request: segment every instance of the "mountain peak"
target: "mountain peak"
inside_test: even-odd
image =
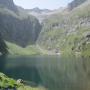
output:
[[[35,7],[35,8],[29,10],[29,11],[38,13],[49,12],[52,10],[46,9],[40,9],[39,7]]]

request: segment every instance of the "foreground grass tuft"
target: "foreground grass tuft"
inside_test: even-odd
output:
[[[46,90],[42,87],[33,87],[27,86],[23,84],[19,83],[21,84],[17,84],[17,81],[11,78],[10,78],[4,74],[2,73],[0,73],[0,88],[3,89],[9,88],[12,89],[16,88],[18,90]]]

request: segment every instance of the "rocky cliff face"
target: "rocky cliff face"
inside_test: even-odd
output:
[[[0,32],[5,40],[18,44],[24,47],[28,45],[28,44],[32,44],[35,43],[36,40],[39,34],[41,29],[41,25],[40,25],[38,20],[34,17],[30,15],[23,13],[24,10],[22,8],[22,11],[19,11],[17,7],[17,6],[14,5],[13,0],[0,0],[0,7],[1,5],[0,10]],[[18,11],[18,15],[17,13]]]

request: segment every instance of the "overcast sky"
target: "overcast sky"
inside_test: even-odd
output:
[[[21,6],[26,9],[30,9],[33,8],[38,7],[42,9],[46,8],[47,9],[57,9],[58,8],[67,6],[68,3],[74,0],[14,0],[15,4]]]

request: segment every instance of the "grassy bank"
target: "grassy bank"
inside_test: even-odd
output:
[[[45,90],[45,88],[41,87],[33,87],[27,86],[23,84],[19,83],[17,83],[17,81],[11,78],[10,78],[4,74],[0,72],[0,88],[3,89],[9,88],[12,89],[16,88],[18,90]]]

